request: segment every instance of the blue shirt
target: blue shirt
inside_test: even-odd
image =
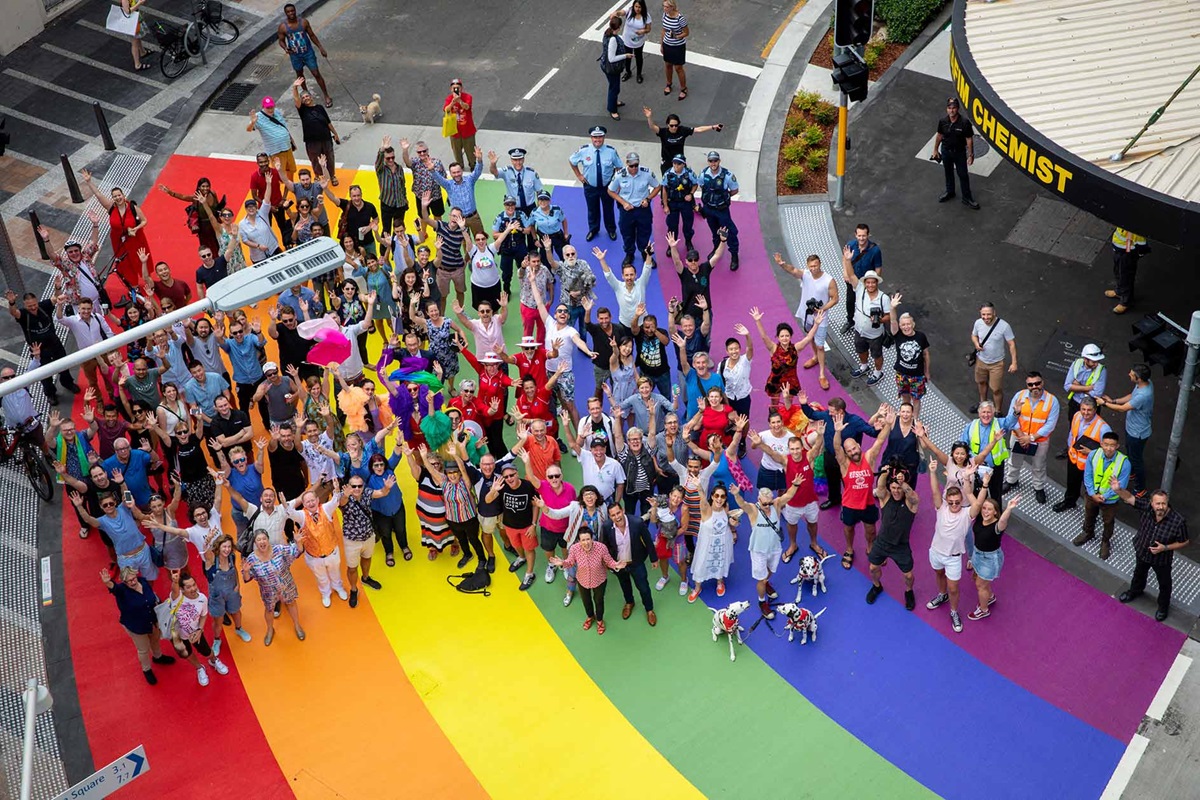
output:
[[[265,114],[263,110],[259,109],[255,117],[255,128],[260,134],[265,152],[272,155],[291,150],[291,137],[282,114],[277,107],[272,115]]]
[[[366,482],[371,473],[369,466],[370,459],[378,450],[373,436],[363,436],[364,447],[359,467],[353,466],[350,454],[346,452],[339,453],[339,463],[338,468],[345,482],[349,482],[350,478],[356,476]]]
[[[117,508],[115,518],[107,515],[102,515],[97,518],[100,529],[109,536],[113,544],[114,550],[120,555],[134,552],[147,543],[131,512],[124,504],[120,503]]]
[[[1112,464],[1114,459],[1120,457],[1122,462],[1120,469],[1115,472],[1119,485],[1123,488],[1127,488],[1131,469],[1131,463],[1129,459],[1119,452],[1114,453],[1113,458],[1106,458],[1102,449],[1097,448],[1088,455],[1083,471],[1085,491],[1089,495],[1100,494],[1103,498],[1103,502],[1107,505],[1116,503],[1120,498],[1107,484],[1102,487],[1095,486],[1095,472],[1099,463],[1101,473]]]
[[[1133,438],[1146,439],[1151,435],[1151,416],[1153,405],[1153,386],[1149,383],[1144,386],[1134,386],[1129,402],[1131,407],[1126,416],[1126,435]]]
[[[527,217],[535,227],[538,233],[547,235],[562,232],[565,215],[560,207],[553,205],[548,206],[544,212],[539,204]]]
[[[386,516],[391,516],[403,509],[403,495],[398,482],[387,495],[377,498],[372,498],[370,502],[372,510]],[[367,490],[372,492],[383,489],[387,476],[393,474],[401,459],[401,454],[397,451],[388,459],[387,468],[381,476],[373,473],[367,478],[366,485]]]
[[[881,249],[872,241],[868,239],[867,247],[861,258],[858,258],[859,248],[857,239],[853,239],[846,244],[851,250],[852,269],[857,278],[861,278],[868,270],[882,270],[882,260]]]
[[[151,461],[150,454],[140,449],[134,449],[130,450],[130,458],[128,464],[121,464],[116,455],[110,456],[101,463],[111,480],[114,469],[122,472],[126,488],[131,492],[137,505],[146,506],[152,493],[148,480],[148,471]],[[117,553],[130,552],[133,548],[122,550],[118,548]]]
[[[1064,392],[1069,393],[1071,384],[1077,383],[1085,386],[1093,374],[1093,370],[1088,369],[1081,358],[1077,358],[1068,370],[1063,385]],[[1076,398],[1088,395],[1098,399],[1105,393],[1107,378],[1107,370],[1103,364],[1097,364],[1095,369],[1096,379],[1087,392],[1075,392]]]
[[[301,311],[300,300],[303,299],[310,304],[310,312],[313,308],[312,304],[316,296],[312,289],[302,285],[298,296],[289,290],[283,292],[279,295],[278,300],[279,304],[287,307],[293,310],[299,320],[305,319]]]
[[[628,168],[617,171],[608,185],[609,190],[617,193],[623,200],[636,206],[649,199],[651,191],[659,185],[659,181],[649,169],[639,166],[632,174]]]
[[[229,389],[228,383],[218,374],[211,372],[205,372],[206,379],[204,386],[200,385],[194,377],[189,379],[184,387],[182,388],[187,400],[199,407],[202,413],[209,417],[216,416],[215,403],[216,398]]]
[[[876,429],[859,416],[846,411],[843,420],[847,426],[842,432],[843,443],[851,439],[861,444],[862,436],[867,435],[873,437],[877,435]],[[810,420],[823,420],[827,422],[824,435],[826,452],[834,453],[834,439],[836,432],[831,415],[828,411],[818,410],[809,405],[801,405],[801,409]]]
[[[258,384],[263,378],[263,372],[258,359],[258,348],[262,343],[257,335],[250,333],[245,333],[240,343],[235,337],[229,336],[219,342],[219,346],[229,354],[234,382],[241,384]]]
[[[586,185],[596,188],[609,186],[612,180],[613,174],[623,166],[619,155],[615,148],[607,144],[597,148],[590,144],[586,144],[570,156],[569,162],[580,169]],[[601,176],[601,183],[596,183],[596,166],[598,162],[600,166]]]
[[[498,170],[498,178],[505,184],[505,191],[507,195],[517,199],[519,207],[531,205],[535,202],[537,192],[543,190],[543,184],[536,171],[527,167],[519,172],[511,165]],[[522,205],[520,186],[524,189],[524,201]]]
[[[980,449],[987,449],[991,441],[991,434],[994,425],[1000,431],[1007,433],[1011,431],[1006,419],[993,417],[993,423],[986,428],[983,427],[983,423],[977,419],[973,420],[964,427],[960,440],[968,444],[968,452],[973,459],[979,452],[973,452],[970,446],[972,427],[980,429],[978,438]],[[993,456],[995,450],[989,450],[984,462],[987,466],[995,467],[995,462]],[[997,448],[1002,446],[997,444]]]
[[[456,182],[435,172],[431,174],[435,181],[445,189],[448,197],[450,206],[459,208],[466,217],[478,212],[473,187],[482,174],[482,161],[478,160],[472,172],[463,174],[462,182]]]
[[[714,369],[706,379],[701,379],[697,371],[693,369],[687,373],[686,384],[687,392],[686,419],[691,419],[697,412],[700,402],[705,399],[708,391],[714,387],[724,389],[725,383],[723,376]]]
[[[253,461],[247,453],[248,464],[245,473],[241,473],[236,467],[231,468],[228,479],[230,487],[235,490],[245,498],[260,498],[264,489],[262,477]],[[236,504],[233,509],[240,512]]]

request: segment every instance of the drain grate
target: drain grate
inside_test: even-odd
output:
[[[274,75],[280,65],[277,63],[266,63],[256,65],[250,74],[249,78],[256,81],[261,81]]]
[[[209,109],[214,110],[232,112],[249,96],[257,84],[242,82],[235,82],[228,85],[210,104]]]

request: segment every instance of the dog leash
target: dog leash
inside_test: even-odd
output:
[[[362,106],[352,94],[340,76],[340,74],[332,60],[326,55],[326,60],[336,81],[340,85],[352,102],[355,108],[362,108]]]

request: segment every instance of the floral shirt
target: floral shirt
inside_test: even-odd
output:
[[[351,496],[341,508],[343,534],[346,540],[362,542],[371,538],[374,534],[371,513],[371,504],[364,491],[363,499],[357,499]]]
[[[545,265],[539,264],[536,275],[531,275],[529,269],[524,268],[520,269],[520,304],[533,310],[537,307],[531,286],[531,280],[540,281],[538,286],[544,303],[550,306],[553,299],[553,275]]]
[[[596,283],[595,276],[589,264],[581,259],[577,259],[572,267],[565,261],[559,262],[559,267],[555,272],[562,286],[563,295],[561,300],[571,306],[580,306],[582,297],[594,296],[593,290]],[[576,298],[571,296],[569,292],[578,292],[580,297]]]
[[[99,298],[95,277],[96,269],[92,261],[98,250],[96,245],[89,242],[83,246],[80,262],[77,264],[66,257],[65,251],[61,251],[54,256],[53,265],[64,277],[62,292],[66,297],[68,302],[75,306],[83,296],[97,302]]]
[[[413,178],[412,185],[413,194],[419,200],[424,192],[429,191],[436,192],[440,191],[432,176],[433,171],[444,177],[447,173],[440,159],[431,157],[431,167],[427,167],[419,157],[414,157],[412,161]]]

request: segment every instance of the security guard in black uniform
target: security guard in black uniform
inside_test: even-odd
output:
[[[511,286],[514,264],[520,265],[531,248],[530,238],[525,231],[530,225],[530,219],[517,209],[517,199],[507,195],[503,200],[504,210],[496,216],[492,227],[494,240],[504,230],[516,225],[518,229],[511,232],[501,244],[499,253],[501,271],[505,292],[511,294]]]
[[[666,217],[667,230],[678,239],[679,225],[681,219],[686,250],[694,250],[692,242],[694,231],[695,201],[694,197],[698,183],[697,176],[687,167],[685,155],[679,154],[673,156],[670,169],[665,172],[661,181],[662,191],[660,198]]]
[[[938,202],[945,202],[955,197],[955,188],[954,177],[956,170],[961,185],[962,203],[975,210],[979,210],[980,206],[972,196],[968,168],[973,164],[974,156],[973,130],[970,122],[959,114],[959,100],[951,96],[947,101],[947,114],[939,120],[931,160],[942,162],[945,176],[945,192],[938,198]]]

